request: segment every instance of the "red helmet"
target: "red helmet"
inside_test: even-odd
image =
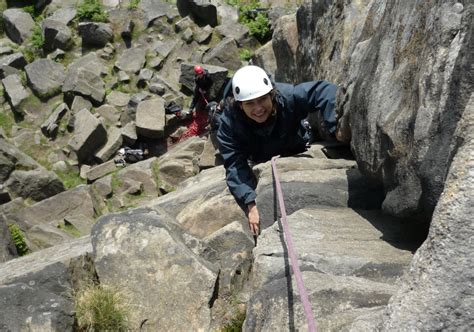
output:
[[[197,74],[202,74],[204,73],[204,69],[199,65],[195,65],[194,68],[194,72]]]

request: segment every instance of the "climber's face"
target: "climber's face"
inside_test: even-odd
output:
[[[241,106],[245,114],[251,119],[258,123],[264,123],[268,119],[272,112],[273,105],[271,95],[267,93],[266,95],[253,99],[241,102]]]

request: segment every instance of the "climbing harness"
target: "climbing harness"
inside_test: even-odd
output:
[[[289,229],[282,191],[276,167],[276,159],[280,156],[274,156],[271,160],[272,167],[275,184],[281,215],[281,220],[288,252],[288,254],[297,286],[308,324],[308,330],[311,332],[316,332],[316,327],[313,315],[312,310],[304,284],[301,272],[299,268],[297,257]]]

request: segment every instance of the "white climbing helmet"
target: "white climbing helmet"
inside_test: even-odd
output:
[[[257,98],[262,96],[270,92],[273,88],[272,84],[268,76],[265,71],[261,68],[257,66],[250,65],[240,68],[234,75],[232,79],[232,89],[235,100],[240,101],[245,101]]]

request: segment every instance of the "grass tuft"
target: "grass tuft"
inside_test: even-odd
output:
[[[90,284],[85,286],[75,294],[75,303],[76,317],[79,331],[129,331],[128,326],[130,311],[125,295],[115,288]]]

